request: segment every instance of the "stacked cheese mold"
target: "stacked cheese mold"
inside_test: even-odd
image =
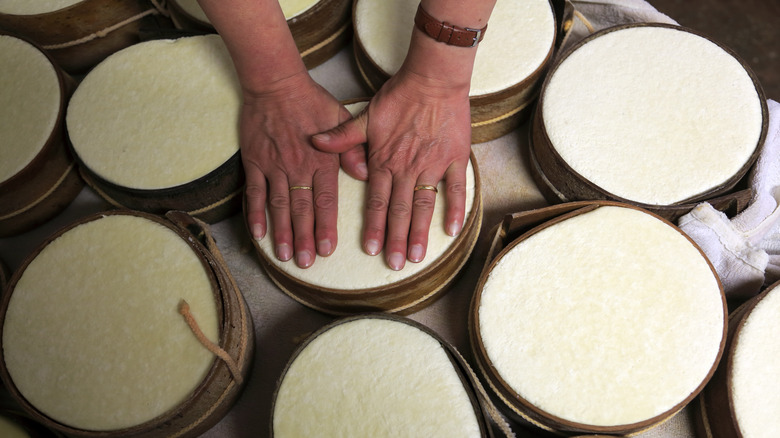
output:
[[[251,319],[242,297],[209,240],[202,242],[187,231],[203,225],[182,213],[170,214],[170,220],[142,213],[117,211],[88,217],[51,236],[15,273],[0,306],[2,353],[0,371],[4,386],[34,420],[70,436],[154,437],[165,436],[197,436],[215,424],[227,412],[238,395],[248,374],[254,344]],[[196,328],[206,340],[195,335]]]
[[[430,228],[425,259],[419,263],[407,262],[402,270],[396,272],[387,266],[383,255],[371,256],[365,253],[362,244],[362,234],[366,205],[367,182],[352,178],[340,169],[338,181],[338,246],[329,257],[318,257],[313,265],[305,269],[300,268],[291,261],[284,262],[275,257],[272,224],[269,217],[269,230],[261,241],[253,241],[262,265],[269,276],[284,292],[304,305],[329,314],[342,315],[370,311],[379,311],[406,314],[422,309],[444,293],[452,285],[471,254],[478,238],[483,216],[478,167],[473,154],[467,169],[465,220],[461,233],[454,237],[447,235],[444,225],[445,208],[444,183],[440,183]],[[354,115],[366,106],[366,101],[347,103],[347,109]]]
[[[68,108],[67,127],[70,141],[82,167],[85,179],[99,194],[114,205],[155,213],[181,209],[212,224],[239,211],[243,182],[243,172],[239,155],[238,120],[240,105],[240,90],[232,62],[221,38],[215,34],[171,40],[159,40],[140,43],[116,53],[95,67],[84,79],[75,92]]]
[[[527,232],[506,246],[486,268],[477,286],[470,315],[470,333],[476,360],[488,383],[513,417],[549,432],[591,434],[630,434],[654,427],[686,406],[701,390],[712,375],[720,359],[725,341],[726,311],[724,295],[714,269],[696,245],[673,225],[650,213],[624,204],[604,202],[588,205],[549,220]]]
[[[351,37],[351,0],[278,0],[299,51],[307,68],[311,69],[328,60],[346,45]],[[169,5],[172,16],[177,27],[190,30],[211,32],[215,30],[196,0],[171,0]]]
[[[567,52],[546,78],[532,126],[532,159],[536,161],[535,176],[551,202],[604,199],[631,203],[653,211],[673,220],[690,210],[697,202],[728,195],[756,160],[767,131],[767,110],[763,91],[749,68],[730,51],[707,38],[684,28],[658,24],[637,24],[606,29],[587,38]]]
[[[537,96],[542,78],[553,52],[556,32],[555,17],[549,0],[531,0],[519,2],[511,0],[498,0],[492,13],[483,41],[479,44],[472,77],[470,94],[472,123],[472,143],[479,143],[495,139],[515,129],[526,119]],[[399,70],[407,53],[414,23],[414,17],[419,1],[415,0],[388,1],[384,0],[355,0],[352,20],[355,31],[354,49],[356,61],[362,78],[371,89],[378,90],[385,81]]]
[[[139,1],[113,0],[2,0],[0,4],[0,28],[26,37],[47,49],[58,64],[69,73],[84,73],[110,54],[139,41],[140,18],[157,12],[150,3]]]
[[[339,320],[316,332],[296,350],[282,375],[274,397],[271,436],[278,438],[315,436],[336,437],[443,437],[488,437],[488,426],[480,404],[474,380],[457,352],[425,327],[406,319],[384,315],[370,315]]]
[[[75,84],[47,55],[30,41],[8,35],[0,34],[0,157],[0,237],[18,234],[29,230],[53,217],[68,205],[78,194],[84,185],[72,156],[67,149],[64,122],[66,105]]]
[[[776,283],[732,313],[729,318],[729,338],[724,359],[719,366],[711,382],[699,397],[697,435],[702,438],[753,438],[774,437],[780,435],[780,419],[777,414],[780,409],[780,346],[778,339],[780,332],[780,323],[777,318],[780,313],[780,284]]]

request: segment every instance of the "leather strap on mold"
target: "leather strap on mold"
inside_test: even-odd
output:
[[[187,302],[182,299],[179,305],[179,312],[184,318],[186,322],[197,339],[202,345],[225,363],[237,384],[241,384],[243,380],[238,366],[233,358],[222,348],[215,344],[204,335],[191,313]]]

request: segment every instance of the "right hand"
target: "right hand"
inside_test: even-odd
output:
[[[339,155],[320,151],[313,147],[310,140],[312,135],[330,129],[349,119],[351,115],[334,97],[318,84],[305,71],[275,82],[261,92],[244,92],[240,123],[240,140],[242,160],[246,176],[247,221],[253,238],[257,240],[263,239],[269,226],[266,221],[266,206],[273,226],[273,238],[276,257],[284,262],[293,258],[299,267],[307,268],[314,262],[316,255],[329,256],[337,246],[337,215]],[[312,190],[289,190],[295,186],[312,187]]]

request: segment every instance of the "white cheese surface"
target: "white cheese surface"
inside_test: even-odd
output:
[[[366,206],[367,183],[353,178],[340,169],[338,180],[338,245],[329,257],[318,257],[313,265],[305,269],[301,269],[292,261],[283,262],[277,259],[274,251],[272,222],[267,214],[269,228],[265,237],[258,242],[259,250],[263,252],[268,260],[281,270],[302,281],[319,286],[342,290],[353,290],[385,286],[411,277],[425,269],[442,256],[457,238],[446,235],[444,222],[446,213],[445,184],[440,183],[428,238],[428,245],[425,258],[419,263],[407,262],[402,270],[394,271],[387,266],[384,255],[370,256],[363,249],[362,243],[363,227]],[[472,212],[476,190],[473,166],[469,163],[467,171],[466,221]]]
[[[472,76],[470,96],[479,96],[504,90],[524,80],[536,71],[544,62],[552,47],[555,35],[555,25],[554,16],[548,0],[498,0],[491,15],[483,41],[479,44]],[[415,0],[388,1],[384,0],[357,0],[354,15],[355,31],[369,57],[388,75],[396,73],[401,66],[408,50],[416,12],[419,1]]]
[[[62,99],[59,79],[54,67],[45,55],[29,43],[14,37],[0,34],[0,158],[0,183],[12,177],[27,166],[43,148],[53,131],[59,115]]]
[[[780,322],[777,317],[780,313],[780,289],[775,286],[756,306],[745,320],[738,336],[734,350],[730,375],[732,401],[738,428],[744,438],[767,438],[780,436],[780,383],[780,342],[777,341],[780,334]]]
[[[668,205],[696,196],[725,182],[742,168],[758,145],[762,127],[762,106],[753,81],[737,59],[709,40],[677,29],[657,27],[636,27],[610,32],[590,41],[567,57],[548,79],[542,103],[544,125],[552,143],[565,162],[586,179],[612,194],[632,201],[655,205]]]
[[[437,340],[415,327],[399,322],[368,318],[339,324],[318,335],[296,357],[283,377],[275,401],[273,419],[274,436],[279,438],[292,437],[426,437],[480,437],[480,430],[476,414],[467,392],[446,351]]]
[[[67,117],[67,127],[75,151],[88,168],[110,182],[126,187],[140,189],[161,189],[188,183],[206,175],[224,163],[238,152],[238,119],[241,100],[240,89],[232,62],[221,38],[215,34],[171,40],[148,41],[131,46],[112,55],[98,65],[85,77],[70,101]]]
[[[279,0],[280,5],[286,19],[294,18],[308,10],[318,3],[321,0]],[[171,0],[178,4],[183,10],[193,17],[206,23],[210,22],[208,18],[196,0]]]
[[[478,330],[488,356],[496,370],[516,393],[545,412],[566,420],[590,425],[613,426],[633,424],[665,413],[687,398],[705,379],[717,356],[724,331],[724,311],[721,291],[715,275],[700,252],[678,230],[647,214],[623,207],[601,207],[593,211],[565,220],[531,236],[504,255],[491,271],[481,292],[481,304],[478,310]]]
[[[180,300],[185,299],[202,331],[213,342],[219,342],[218,314],[210,280],[201,261],[183,239],[166,227],[146,219],[121,215],[106,217],[77,226],[47,245],[27,267],[13,291],[3,329],[2,347],[8,372],[24,398],[53,420],[75,428],[99,431],[127,428],[151,420],[183,402],[203,380],[214,361],[214,356],[199,343],[178,311]]]
[[[82,2],[84,0],[0,0],[0,13],[19,15],[32,15],[58,11],[65,8]]]

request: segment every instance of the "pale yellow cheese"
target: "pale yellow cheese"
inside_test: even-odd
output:
[[[298,16],[310,9],[321,0],[279,0],[285,18],[289,20]],[[208,24],[210,21],[196,0],[171,0],[178,4],[183,10],[193,17]]]
[[[273,416],[273,432],[275,437],[373,437],[439,437],[481,437],[477,416],[468,394],[446,351],[437,340],[415,327],[396,321],[367,318],[339,324],[320,334],[301,350],[283,376],[275,401]]]
[[[737,426],[743,438],[767,438],[780,436],[780,383],[780,322],[777,317],[780,313],[780,288],[775,287],[760,301],[745,320],[737,338],[733,354],[730,376],[732,401]]]
[[[19,425],[13,421],[7,418],[0,415],[0,437],[7,438],[28,438],[29,434]]]
[[[12,177],[29,164],[42,149],[51,135],[59,116],[62,99],[60,84],[55,68],[44,54],[30,44],[17,38],[0,34],[0,157],[0,183]]]
[[[364,250],[362,244],[362,236],[366,205],[367,183],[353,178],[340,169],[338,180],[339,193],[338,198],[338,243],[334,253],[327,257],[318,257],[313,265],[305,269],[299,268],[293,261],[283,262],[277,259],[274,252],[273,231],[271,220],[267,216],[269,229],[264,238],[258,241],[259,248],[277,268],[300,280],[314,285],[342,290],[352,290],[379,287],[407,279],[421,272],[443,255],[456,239],[446,233],[444,224],[446,210],[445,191],[445,184],[440,182],[429,233],[427,251],[424,260],[418,263],[407,262],[402,270],[394,271],[387,266],[384,255],[370,256]],[[466,218],[473,213],[476,186],[473,166],[469,163],[467,170]]]
[[[470,96],[478,96],[500,91],[517,84],[529,77],[544,63],[552,47],[555,36],[555,19],[548,0],[498,0],[490,17],[487,31],[483,40],[479,45],[472,74]],[[357,0],[354,17],[355,32],[367,54],[386,74],[393,75],[401,67],[409,47],[418,0]]]
[[[699,195],[724,183],[743,167],[757,147],[762,128],[762,104],[751,77],[737,59],[709,40],[682,30],[657,27],[636,27],[610,32],[585,44],[565,59],[549,78],[543,97],[542,110],[544,125],[554,148],[572,169],[607,192],[631,201],[657,205],[668,205]]]
[[[184,239],[160,224],[133,216],[113,215],[77,226],[47,245],[25,269],[11,296],[3,328],[3,347],[5,363],[12,381],[26,400],[53,420],[75,428],[99,431],[130,427],[153,419],[183,402],[203,380],[215,360],[213,354],[199,343],[178,311],[180,300],[186,300],[200,328],[212,342],[219,342],[218,314],[210,280],[201,261]]]
[[[82,2],[84,0],[0,0],[0,13],[19,15],[32,15],[53,12],[63,9]]]
[[[241,100],[240,88],[231,59],[220,36],[209,35],[170,40],[152,41],[136,44],[114,54],[95,67],[84,79],[70,101],[67,117],[67,127],[75,151],[88,168],[109,182],[125,187],[140,189],[161,189],[188,183],[206,175],[224,163],[238,152],[238,119]]]
[[[568,421],[600,426],[629,425],[663,414],[685,400],[703,382],[717,357],[724,331],[724,311],[721,289],[714,273],[701,253],[676,229],[645,213],[623,207],[600,207],[547,228],[515,246],[493,267],[481,292],[478,329],[488,357],[498,373],[517,394],[541,410]]]

